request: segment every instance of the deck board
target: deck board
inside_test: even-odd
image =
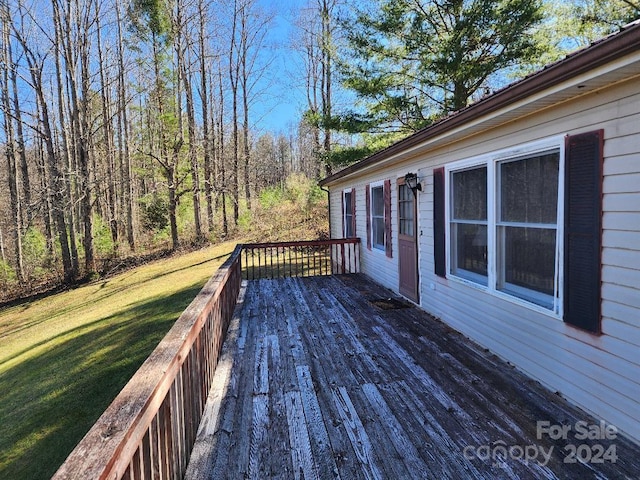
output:
[[[217,370],[186,478],[379,479],[427,478],[484,479],[518,478],[545,479],[640,478],[640,448],[620,435],[614,440],[581,441],[591,447],[596,443],[616,446],[617,462],[564,464],[567,443],[579,443],[575,440],[537,439],[536,422],[545,419],[553,425],[575,424],[579,419],[595,425],[597,421],[416,307],[384,311],[371,302],[394,294],[359,275],[341,276],[251,281],[244,287]],[[465,458],[465,447],[538,447],[553,451],[548,463],[509,457]]]

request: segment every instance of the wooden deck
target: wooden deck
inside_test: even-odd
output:
[[[575,424],[582,421],[594,432],[598,422],[416,307],[388,309],[380,307],[405,307],[386,301],[392,293],[358,275],[250,281],[243,290],[216,373],[186,478],[374,479],[378,478],[489,479],[601,479],[640,478],[640,448],[619,434],[609,432],[610,439],[581,440]],[[547,422],[549,427],[571,426],[565,438],[551,439],[548,432],[537,432],[537,422]]]

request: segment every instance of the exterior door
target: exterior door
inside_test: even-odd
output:
[[[417,215],[416,200],[416,196],[413,192],[405,183],[404,178],[400,178],[398,183],[399,255],[399,290],[401,294],[419,304],[418,283],[419,276],[418,271],[417,244],[417,225],[416,221]]]

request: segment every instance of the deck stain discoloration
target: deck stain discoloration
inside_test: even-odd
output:
[[[250,281],[243,299],[239,304],[208,401],[207,409],[186,478],[377,479],[393,478],[440,479],[559,479],[640,478],[640,448],[619,434],[614,440],[577,441],[573,438],[553,440],[547,434],[538,439],[537,421],[547,421],[552,425],[574,425],[578,420],[597,425],[597,420],[574,407],[418,308],[382,310],[371,303],[370,299],[394,297],[390,292],[359,275]],[[615,446],[617,461],[567,463],[567,444]],[[535,459],[518,458],[519,449],[531,446],[550,454],[548,458],[540,455]],[[507,456],[486,457],[486,452],[502,452],[497,447],[506,447]]]

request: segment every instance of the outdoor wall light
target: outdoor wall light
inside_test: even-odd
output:
[[[413,192],[415,196],[416,195],[418,190],[422,192],[422,186],[420,182],[418,182],[418,178],[416,173],[407,173],[404,178],[405,182]]]

